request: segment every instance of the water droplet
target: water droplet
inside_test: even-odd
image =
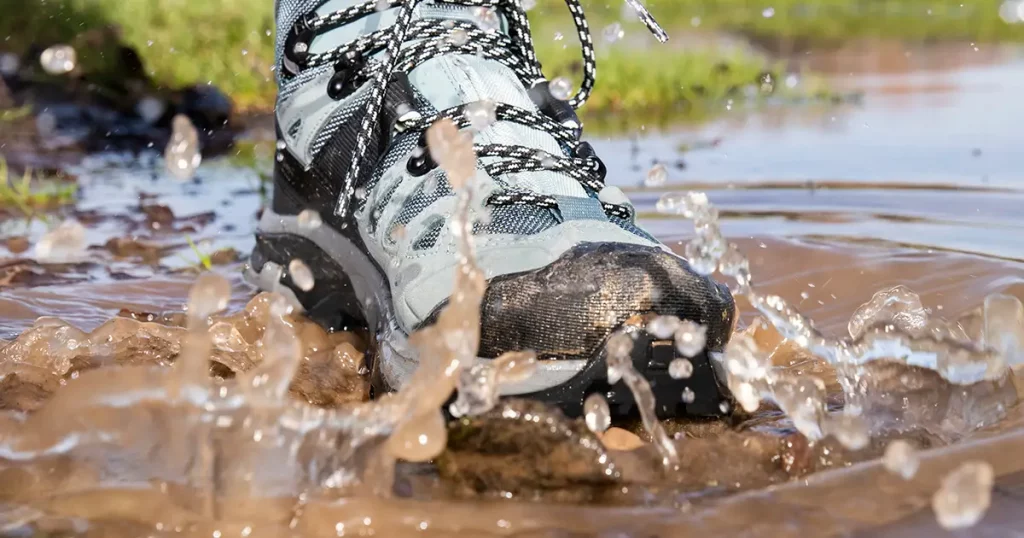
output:
[[[477,27],[486,32],[495,32],[499,30],[501,26],[501,19],[496,10],[486,7],[475,7],[472,12],[473,16],[476,20]]]
[[[54,229],[45,234],[38,242],[35,247],[35,257],[41,263],[65,263],[79,260],[84,257],[86,246],[86,230],[81,224],[73,220],[67,220]]]
[[[765,8],[762,12],[762,16],[765,18],[772,18],[775,14],[775,9],[771,7],[767,7],[769,8]]]
[[[187,309],[190,319],[203,322],[212,315],[225,309],[230,299],[231,289],[230,284],[224,277],[212,272],[203,272],[196,280],[190,290]]]
[[[909,442],[902,440],[896,440],[889,443],[882,458],[882,464],[889,471],[902,477],[907,480],[911,479],[916,473],[920,464],[916,450]]]
[[[525,11],[529,11],[536,7],[537,2],[535,1],[537,0],[521,0],[521,3],[522,7]]]
[[[664,165],[659,163],[653,166],[647,173],[644,183],[646,187],[659,187],[664,185],[667,181],[668,177],[668,173],[667,169]]]
[[[585,422],[588,428],[595,433],[603,433],[611,426],[611,416],[609,406],[604,397],[598,393],[593,393],[587,397],[584,403],[584,410]]]
[[[932,506],[940,525],[947,530],[969,528],[980,521],[990,506],[992,490],[994,482],[994,471],[990,464],[976,461],[965,463],[944,478],[939,489],[932,498]]]
[[[71,72],[75,67],[77,63],[77,54],[74,48],[68,45],[55,45],[44,50],[40,57],[40,62],[44,70],[51,75],[62,75]]]
[[[454,28],[449,34],[447,40],[454,45],[458,46],[462,46],[466,44],[469,39],[469,35],[464,29],[460,28]]]
[[[677,350],[683,355],[691,358],[700,354],[704,349],[706,345],[706,339],[707,327],[689,320],[681,320],[675,333],[674,338]]]
[[[604,28],[603,33],[604,40],[609,43],[613,43],[621,39],[624,35],[624,31],[620,23],[616,22],[610,24]]]
[[[496,102],[489,100],[481,100],[469,104],[464,108],[464,113],[471,126],[478,131],[482,131],[491,125],[496,121]]]
[[[564,39],[564,35],[560,32],[555,32],[553,36],[554,40],[556,41],[560,41]]]
[[[199,145],[199,139],[198,132],[188,117],[184,115],[179,114],[174,117],[172,124],[173,128],[172,135],[165,150],[165,161],[166,167],[170,174],[178,179],[187,180],[193,177],[202,160]]]
[[[859,338],[869,327],[880,324],[891,324],[900,331],[910,334],[918,334],[928,324],[928,314],[922,305],[918,295],[905,286],[897,286],[874,293],[871,300],[859,307],[852,316],[848,324],[848,330],[852,338]]]
[[[562,101],[568,101],[572,96],[572,82],[568,79],[564,77],[558,77],[549,82],[549,93],[555,98]]]
[[[682,393],[681,398],[684,403],[689,404],[694,403],[696,395],[694,391],[689,387],[685,387]]]
[[[11,76],[17,73],[20,68],[20,59],[15,53],[4,53],[0,55],[0,74],[7,76]]]
[[[153,125],[162,118],[166,110],[166,105],[164,101],[160,99],[150,96],[141,99],[136,106],[136,111],[141,118],[148,124]]]
[[[297,223],[300,228],[307,231],[315,230],[323,224],[319,213],[313,209],[306,209],[299,213],[297,219]]]
[[[288,267],[289,274],[292,280],[302,291],[309,292],[314,288],[315,282],[313,274],[309,267],[300,259],[296,258],[291,260]]]
[[[443,415],[440,411],[434,411],[407,421],[399,425],[388,440],[388,445],[393,455],[410,462],[422,462],[431,460],[443,451],[447,443],[447,432],[446,425]]]
[[[669,366],[669,374],[674,379],[687,379],[692,376],[694,368],[692,362],[689,360],[684,358],[680,358],[672,361]]]
[[[761,73],[758,78],[759,89],[762,94],[771,94],[775,92],[776,79],[774,74],[770,72]]]
[[[675,332],[679,326],[679,319],[674,316],[659,316],[650,321],[647,326],[647,331],[657,338],[662,339],[670,339],[674,337]]]
[[[388,10],[390,7],[390,0],[377,0],[375,7],[376,12],[382,12]]]

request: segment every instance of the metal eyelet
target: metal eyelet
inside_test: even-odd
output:
[[[334,100],[340,100],[351,94],[359,87],[358,80],[359,71],[363,68],[365,64],[362,56],[356,53],[351,53],[346,55],[338,62],[334,65],[335,72],[328,85],[328,96]]]
[[[316,14],[307,14],[296,22],[289,33],[284,45],[284,58],[283,65],[286,72],[292,76],[297,76],[306,62],[310,54],[310,48],[312,41],[316,36],[316,32],[311,27],[312,22],[316,19]]]
[[[437,168],[438,164],[433,160],[427,147],[426,132],[423,132],[420,137],[417,145],[407,163],[407,171],[415,177],[420,177],[428,173]]]

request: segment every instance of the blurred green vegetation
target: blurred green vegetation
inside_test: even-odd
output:
[[[117,80],[125,60],[116,45],[123,42],[139,52],[147,73],[160,85],[173,86],[210,82],[227,92],[241,109],[269,109],[273,104],[273,0],[0,0],[0,51],[27,53],[61,41],[76,46],[83,71],[94,81]],[[644,1],[669,33],[728,31],[761,41],[786,40],[804,46],[827,45],[858,38],[875,37],[917,40],[1024,41],[1024,25],[1008,25],[999,17],[1000,0],[648,0]],[[780,67],[764,57],[745,51],[716,49],[714,44],[697,49],[670,44],[657,47],[620,0],[584,1],[598,45],[599,81],[597,90],[586,110],[588,114],[643,113],[668,109],[693,118],[703,117],[723,96],[755,83],[762,71]],[[562,0],[542,0],[530,14],[539,53],[550,76],[570,75],[578,82],[580,63],[571,21]],[[627,37],[613,48],[602,42],[602,28],[621,20]],[[554,40],[556,30],[564,32],[564,40]]]

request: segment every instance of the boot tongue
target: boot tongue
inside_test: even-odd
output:
[[[450,54],[436,57],[421,64],[409,74],[410,82],[438,111],[476,101],[488,100],[536,112],[537,108],[529,96],[527,89],[513,71],[498,62],[475,56]],[[561,147],[553,137],[542,130],[508,122],[497,122],[476,135],[475,141],[479,144],[507,144],[542,150],[557,156],[563,154]],[[541,171],[506,175],[501,179],[511,187],[553,196],[587,197],[585,190],[573,179],[557,172]],[[311,52],[324,52],[344,45],[364,35],[392,25],[397,17],[397,9],[389,9],[366,17],[359,21],[324,34],[312,42]],[[507,25],[498,11],[485,8],[448,4],[420,3],[413,18],[439,18],[471,22],[482,28],[495,28],[495,17],[500,19],[500,25],[496,30],[504,33]],[[324,15],[359,4],[362,0],[331,0],[317,10],[317,15]],[[484,163],[495,159],[483,158]]]

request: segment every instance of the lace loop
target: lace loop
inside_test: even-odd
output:
[[[328,91],[332,98],[342,99],[369,79],[370,91],[360,124],[352,157],[335,210],[339,217],[349,212],[374,126],[379,118],[390,80],[398,72],[407,73],[431,58],[449,54],[477,55],[500,63],[512,70],[533,95],[535,86],[546,84],[534,47],[528,18],[520,0],[447,0],[438,3],[502,10],[508,25],[508,35],[494,31],[485,31],[469,21],[424,19],[413,22],[414,9],[426,0],[369,0],[364,3],[323,15],[306,14],[295,24],[285,42],[283,73],[287,76],[296,76],[304,69],[334,64],[335,70]],[[595,194],[603,188],[607,169],[590,144],[580,141],[581,127],[574,111],[587,101],[596,82],[596,60],[590,31],[580,0],[564,0],[572,16],[580,43],[583,62],[583,79],[576,94],[563,103],[549,103],[550,93],[538,104],[541,114],[500,103],[495,106],[495,120],[513,122],[550,133],[573,157],[557,156],[530,148],[500,144],[476,145],[477,156],[495,158],[482,168],[493,177],[520,172],[551,170],[567,175]],[[398,10],[396,21],[389,28],[378,30],[328,52],[310,53],[310,45],[316,36],[358,20],[377,11],[382,3]],[[463,104],[425,118],[415,113],[399,120],[396,129],[403,132],[424,131],[441,117],[451,118],[461,129],[470,127]],[[557,208],[557,201],[551,196],[515,191],[506,191],[492,196],[489,202],[495,205],[530,205]],[[663,42],[668,36],[638,0],[627,0],[647,27]],[[432,161],[421,154],[409,162],[410,171],[422,176],[434,168]],[[620,218],[630,218],[630,208],[601,202],[606,214]],[[416,42],[404,47],[410,35],[415,35]],[[378,60],[363,60],[383,53]]]

